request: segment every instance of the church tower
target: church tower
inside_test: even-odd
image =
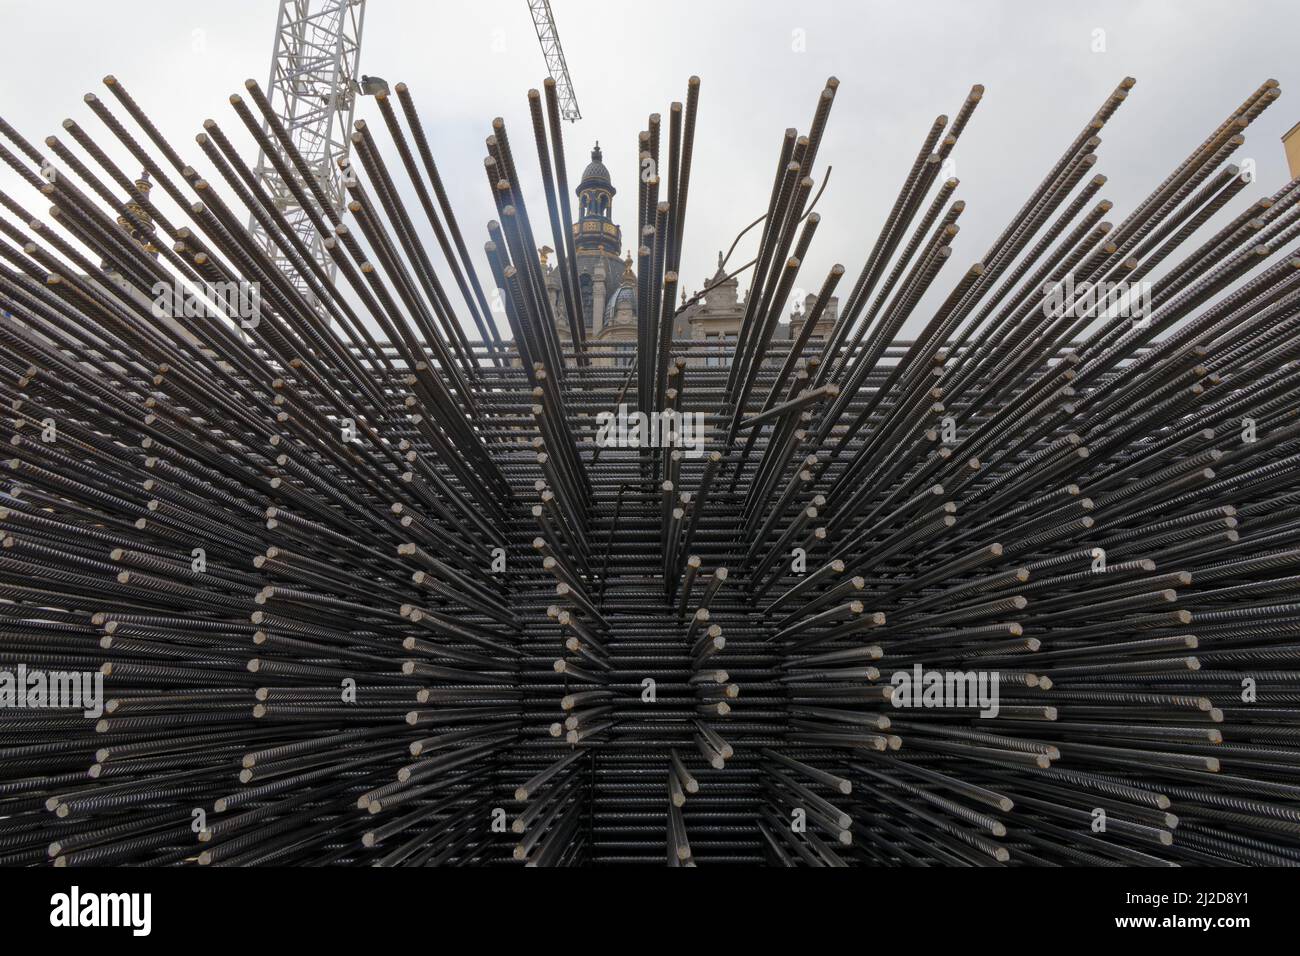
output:
[[[623,273],[621,231],[612,218],[612,204],[616,191],[607,168],[602,161],[602,152],[597,142],[591,153],[591,161],[584,170],[576,191],[579,202],[579,219],[574,225],[574,239],[583,317],[586,330],[589,334],[599,333],[607,306],[614,298]]]
[[[623,256],[621,229],[612,218],[612,204],[616,191],[598,143],[591,151],[591,160],[584,170],[576,189],[578,218],[572,225],[579,287],[580,309],[587,338],[594,342],[636,342],[636,278],[629,258]],[[542,262],[562,341],[568,341],[568,324],[560,304],[560,282],[558,273],[543,254]]]

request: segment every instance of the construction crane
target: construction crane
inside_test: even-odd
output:
[[[356,96],[389,92],[384,80],[358,74],[366,0],[280,0],[270,74],[265,94],[279,125],[304,162],[302,168],[286,159],[278,167],[262,150],[254,174],[288,224],[332,280],[336,270],[315,221],[340,217],[345,203],[345,179]],[[562,118],[578,121],[580,113],[548,0],[530,0],[529,5],[548,69],[556,81]],[[252,216],[248,225],[253,239],[310,302],[314,297],[287,255]],[[263,126],[270,143],[279,140],[269,121]],[[281,171],[295,177],[301,187],[296,193]],[[314,208],[305,209],[299,198],[304,197]],[[319,207],[322,195],[330,212]]]
[[[555,81],[562,118],[575,123],[581,117],[549,0],[529,0],[528,4],[549,74]]]
[[[265,92],[276,118],[305,163],[305,174],[313,179],[335,215],[340,215],[345,201],[342,168],[348,157],[355,96],[386,91],[386,84],[377,78],[357,76],[366,0],[280,0],[270,78]],[[294,232],[332,278],[335,270],[312,219],[264,151],[260,154],[254,174]],[[254,219],[248,226],[256,242],[311,301],[308,289],[285,255]],[[305,182],[301,191],[311,203],[319,205],[315,192]],[[271,142],[277,141],[269,121],[264,127]],[[292,172],[296,165],[286,161],[283,166]],[[324,215],[324,209],[315,208],[316,217]]]

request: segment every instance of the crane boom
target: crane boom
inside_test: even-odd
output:
[[[529,0],[529,6],[549,74],[556,82],[556,87],[562,118],[575,123],[581,116],[549,0]]]

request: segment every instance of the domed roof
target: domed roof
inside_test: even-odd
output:
[[[606,306],[605,319],[607,324],[613,319],[621,304],[626,303],[628,309],[635,315],[636,307],[636,290],[633,286],[621,285],[609,299]]]
[[[583,179],[601,179],[610,180],[610,175],[608,169],[602,162],[603,156],[602,152],[597,141],[591,153],[591,161],[585,169],[583,175]]]
[[[579,187],[579,191],[591,185],[599,185],[607,189],[611,194],[615,192],[608,169],[602,162],[603,154],[597,142],[591,153],[591,161],[584,170]]]

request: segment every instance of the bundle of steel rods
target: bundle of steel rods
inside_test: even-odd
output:
[[[942,171],[986,91],[926,126],[884,224],[869,237],[842,309],[827,308],[847,269],[804,275],[821,219],[858,213],[817,206],[826,173],[817,160],[840,82],[826,82],[805,129],[781,134],[770,194],[754,227],[738,341],[725,349],[672,337],[680,299],[688,207],[694,150],[708,139],[698,77],[669,109],[666,149],[657,112],[626,149],[639,168],[635,345],[587,336],[555,83],[527,95],[538,167],[502,118],[485,125],[485,170],[498,217],[483,229],[485,258],[470,255],[410,89],[376,97],[381,123],[356,122],[344,214],[332,210],[255,82],[231,99],[233,118],[205,121],[192,143],[173,146],[116,78],[87,118],[35,143],[0,119],[0,158],[31,190],[0,198],[0,386],[11,425],[0,500],[0,859],[6,865],[813,865],[1300,864],[1300,180],[1268,193],[1231,162],[1248,126],[1280,93],[1265,81],[1120,221],[1103,195],[1102,132],[1135,84],[1125,78],[1079,129],[977,263],[950,266],[962,215],[1006,216],[962,201]],[[338,270],[333,282],[249,169],[256,148],[276,165]],[[623,405],[669,422],[659,441],[606,441],[597,422]],[[821,290],[793,336],[776,334],[799,281]],[[285,275],[248,233],[250,216],[296,266]],[[701,416],[703,440],[687,443],[686,416]],[[540,181],[545,212],[524,203]]]

